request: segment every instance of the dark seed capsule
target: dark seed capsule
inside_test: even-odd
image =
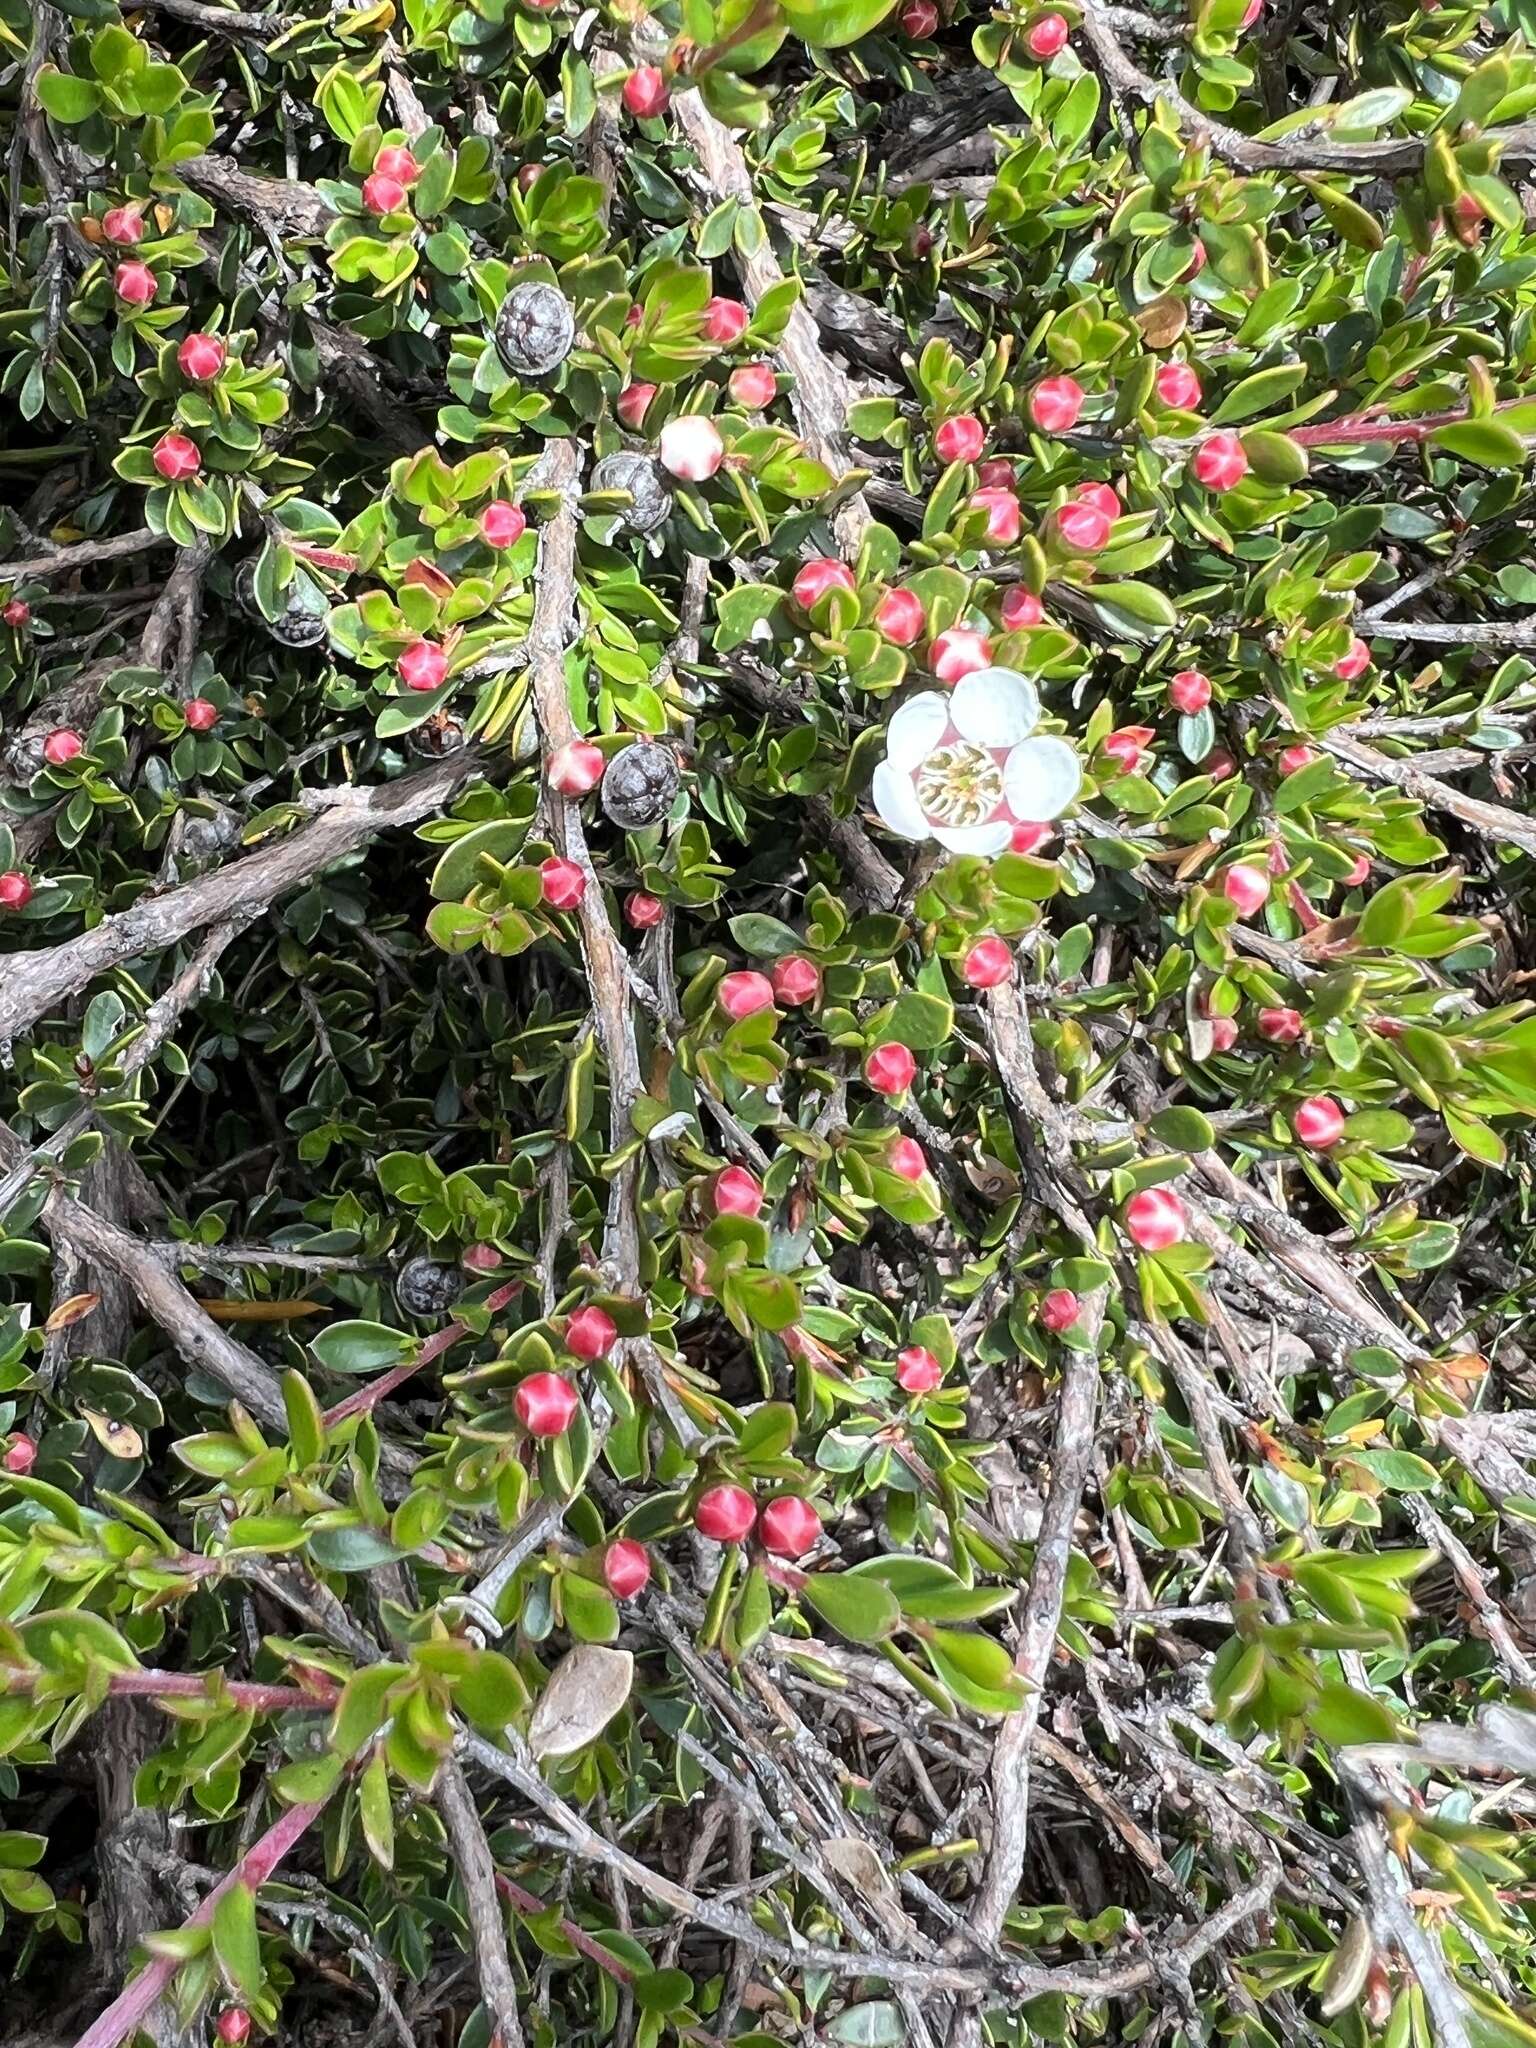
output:
[[[632,451],[623,451],[604,458],[595,467],[591,476],[591,488],[596,492],[628,492],[631,504],[617,515],[621,532],[637,535],[649,534],[665,523],[672,510],[672,495],[656,465],[645,455]]]
[[[680,777],[677,759],[669,747],[650,741],[636,741],[615,755],[607,766],[600,788],[600,804],[606,816],[619,827],[634,830],[654,825],[662,821],[670,811],[678,789]]]
[[[433,758],[442,758],[457,751],[466,744],[467,736],[463,724],[440,710],[406,735],[406,744],[413,753]]]
[[[569,355],[576,339],[573,307],[556,286],[547,282],[530,279],[511,288],[497,314],[494,331],[495,346],[505,366],[518,377],[535,378],[550,375]]]
[[[235,581],[236,598],[242,610],[274,640],[290,649],[302,649],[318,645],[327,638],[329,627],[328,613],[313,611],[309,605],[298,599],[291,600],[278,620],[269,620],[257,602],[255,594],[255,562],[247,560],[238,570]]]
[[[453,1266],[441,1263],[424,1256],[414,1256],[403,1265],[396,1276],[395,1291],[400,1307],[411,1315],[422,1317],[442,1314],[452,1308],[462,1294],[463,1280],[461,1273]]]

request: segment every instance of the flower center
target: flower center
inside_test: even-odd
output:
[[[913,779],[918,803],[930,823],[952,828],[968,828],[990,821],[1004,801],[1003,767],[992,753],[979,746],[958,739],[940,746],[926,758]]]

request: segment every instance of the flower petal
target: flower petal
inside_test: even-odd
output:
[[[990,666],[972,673],[958,682],[949,701],[949,716],[962,738],[987,749],[1012,748],[1032,732],[1040,717],[1040,701],[1033,684],[1015,670]]]
[[[871,793],[876,810],[884,823],[900,836],[913,840],[926,840],[930,835],[930,827],[918,804],[911,775],[896,768],[888,759],[880,763],[874,771]]]
[[[1060,816],[1075,799],[1082,782],[1081,764],[1074,748],[1062,738],[1046,735],[1025,740],[1010,752],[1004,768],[1006,800],[1016,820],[1023,822],[1045,822]]]
[[[990,857],[1007,850],[1011,839],[1011,826],[1005,822],[1000,821],[977,826],[952,828],[932,827],[932,837],[951,854]]]
[[[916,769],[936,747],[950,722],[950,703],[947,697],[932,691],[925,691],[910,698],[896,710],[887,727],[887,759],[894,768],[909,772]]]

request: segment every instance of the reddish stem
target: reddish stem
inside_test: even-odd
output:
[[[322,1422],[327,1430],[357,1415],[370,1412],[376,1404],[421,1369],[445,1353],[467,1333],[468,1325],[454,1317],[444,1328],[426,1341],[414,1356],[323,1413]],[[522,1280],[511,1280],[498,1287],[488,1296],[483,1306],[494,1314],[522,1290]]]
[[[1288,437],[1299,446],[1359,445],[1375,441],[1391,443],[1420,442],[1437,429],[1465,422],[1475,417],[1468,409],[1401,420],[1375,419],[1370,412],[1352,415],[1330,422],[1316,422],[1291,429]],[[1523,398],[1498,401],[1492,409],[1495,414],[1531,402]]]
[[[254,1890],[265,1882],[323,1810],[325,1801],[300,1803],[286,1811],[207,1896],[183,1925],[189,1929],[208,1925],[220,1900],[238,1883],[244,1882]],[[173,1980],[181,1962],[172,1957],[156,1957],[116,1998],[77,2041],[76,2048],[114,2048],[135,2034]]]
[[[339,1691],[328,1678],[321,1682],[317,1673],[317,1685],[312,1689],[288,1685],[225,1680],[220,1696],[235,1705],[259,1712],[298,1709],[327,1712],[335,1703]],[[114,1697],[180,1698],[199,1699],[209,1698],[208,1681],[218,1673],[176,1673],[149,1668],[112,1672],[106,1690]],[[40,1673],[0,1671],[0,1697],[30,1692]]]

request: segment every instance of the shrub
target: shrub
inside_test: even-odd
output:
[[[184,0],[8,5],[11,207],[0,344],[11,431],[0,465],[0,917],[7,927],[0,1346],[0,1878],[12,2038],[529,2042],[1279,2041],[1506,2048],[1534,2040],[1529,1838],[1531,1433],[1521,1343],[1536,1061],[1526,769],[1535,704],[1527,453],[1536,431],[1531,10],[1391,0],[1365,14],[1200,0],[1193,11],[754,0],[582,13],[555,0],[430,0],[281,15]]]

